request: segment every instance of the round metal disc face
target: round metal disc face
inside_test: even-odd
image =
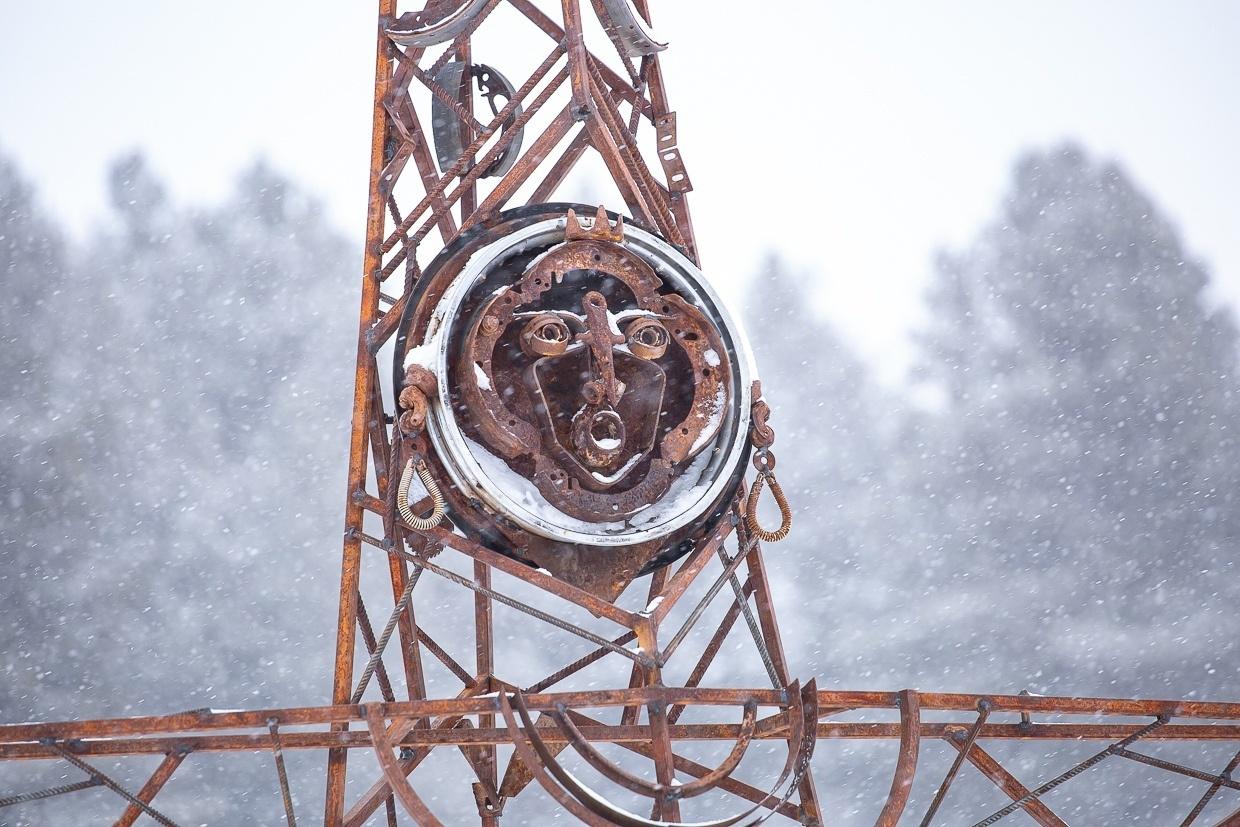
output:
[[[615,547],[657,542],[698,521],[734,486],[746,454],[752,369],[745,336],[693,263],[661,238],[634,226],[617,227],[571,216],[535,222],[476,251],[439,299],[420,343],[410,342],[403,365],[419,364],[436,374],[439,390],[426,424],[430,442],[452,482],[469,500],[525,531],[557,543]]]

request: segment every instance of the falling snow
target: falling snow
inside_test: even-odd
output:
[[[767,552],[793,673],[828,687],[1235,698],[1240,657],[1236,548],[1240,530],[1240,368],[1233,308],[1212,301],[1211,277],[1173,225],[1121,167],[1069,146],[1022,156],[994,219],[971,242],[939,256],[918,342],[917,368],[900,390],[879,386],[843,340],[810,308],[816,273],[794,274],[772,258],[743,307],[773,414],[779,477],[797,513],[792,536]],[[308,196],[261,164],[243,173],[226,203],[205,208],[174,203],[139,156],[120,159],[110,170],[112,213],[96,232],[67,234],[12,165],[0,161],[0,504],[0,572],[5,654],[0,710],[5,721],[154,713],[209,706],[322,704],[329,694],[356,320],[357,249]],[[196,755],[160,802],[213,824],[277,824],[282,812],[265,759],[228,763]],[[862,781],[890,759],[879,745],[820,748],[820,783],[847,825],[869,823],[889,778]],[[558,665],[573,641],[510,632],[501,640],[532,675]],[[763,668],[739,641],[707,676],[712,685],[762,685]],[[1169,823],[1160,793],[1131,783],[1118,767],[1104,808],[1137,798],[1145,825]],[[289,758],[300,809],[317,809],[322,756]],[[83,795],[18,819],[56,811],[68,823],[97,815]],[[1071,823],[1108,823],[1064,791],[1056,810]],[[430,586],[418,599],[431,624],[454,593]],[[452,651],[473,651],[468,631],[440,627],[436,638]],[[456,765],[427,765],[423,779],[455,778]],[[514,804],[506,825],[545,823]]]

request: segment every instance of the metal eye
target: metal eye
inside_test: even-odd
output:
[[[628,325],[626,333],[629,349],[635,356],[647,360],[653,360],[661,358],[666,352],[670,339],[668,332],[660,322],[652,318],[642,316]]]
[[[528,321],[520,336],[521,348],[530,356],[558,356],[564,353],[571,341],[572,335],[566,322],[557,316],[550,314],[541,314]]]

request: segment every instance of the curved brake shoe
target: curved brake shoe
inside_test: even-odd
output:
[[[606,31],[624,47],[630,57],[640,57],[647,56],[666,49],[668,44],[658,38],[645,22],[631,0],[592,0],[594,6]]]
[[[437,160],[441,171],[445,171],[458,161],[467,146],[465,130],[460,118],[454,110],[436,96],[432,98],[432,130]],[[515,89],[505,76],[493,67],[483,64],[469,66],[470,77],[468,82],[476,81],[493,114],[497,114],[515,95]],[[501,177],[510,170],[519,156],[525,128],[519,127],[515,136],[481,177]],[[456,94],[464,79],[466,65],[460,61],[451,61],[443,66],[432,79],[450,94]],[[518,104],[509,120],[501,128],[501,134],[508,133],[511,124],[523,113]],[[503,99],[503,104],[497,105],[497,99]]]
[[[403,46],[418,48],[425,48],[452,40],[469,26],[472,21],[486,4],[488,0],[455,0],[454,7],[446,13],[440,13],[443,3],[430,2],[422,12],[410,12],[403,14],[387,28],[386,32],[393,41]]]

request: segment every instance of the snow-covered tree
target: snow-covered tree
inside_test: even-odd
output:
[[[906,584],[916,579],[910,568],[919,565],[910,550],[922,542],[924,508],[918,497],[905,496],[910,467],[920,463],[915,426],[895,396],[882,391],[872,381],[867,368],[827,320],[815,310],[815,281],[773,257],[751,282],[744,308],[766,399],[772,407],[771,423],[776,431],[777,474],[794,510],[794,528],[786,540],[766,547],[780,598],[782,631],[799,667],[832,679],[866,670],[906,670],[910,664],[902,634],[887,638],[883,657],[876,657],[872,628],[854,623],[856,617],[901,614]],[[764,520],[774,526],[776,513],[767,502]]]
[[[932,323],[925,335],[924,377],[943,391],[942,460],[931,472],[934,486],[948,504],[944,514],[965,589],[1007,589],[1021,597],[997,603],[1000,617],[1039,659],[1105,671],[1138,654],[1146,666],[1164,665],[1168,682],[1184,669],[1194,669],[1176,688],[1209,684],[1205,666],[1237,648],[1234,621],[1234,544],[1240,507],[1237,494],[1236,332],[1229,313],[1209,307],[1206,272],[1184,249],[1173,226],[1115,164],[1094,161],[1078,148],[1067,146],[1022,158],[1000,216],[967,251],[941,257],[930,299]]]
[[[234,194],[215,209],[178,209],[140,156],[119,160],[109,176],[114,215],[113,227],[92,240],[82,258],[82,290],[94,292],[106,312],[106,325],[90,333],[100,355],[84,354],[72,363],[82,374],[69,379],[98,386],[91,405],[124,427],[112,434],[110,471],[95,494],[110,512],[101,549],[81,564],[89,570],[107,566],[108,578],[84,578],[86,621],[115,631],[116,645],[147,654],[179,651],[195,668],[171,673],[150,704],[210,704],[223,684],[244,695],[289,695],[318,701],[326,691],[283,643],[304,643],[297,618],[306,600],[317,607],[334,592],[332,550],[339,537],[339,485],[323,484],[343,475],[352,325],[339,309],[349,297],[355,262],[316,204],[261,163],[242,175]],[[109,653],[96,646],[102,664]],[[101,667],[98,680],[111,680]]]
[[[814,309],[814,283],[774,260],[756,277],[743,308],[777,434],[778,475],[796,511],[792,535],[766,551],[793,673],[826,686],[976,690],[1228,696],[1234,692],[1238,590],[1233,551],[1240,528],[1236,400],[1237,336],[1229,315],[1210,306],[1206,271],[1185,252],[1173,227],[1119,169],[1067,147],[1023,158],[1000,216],[968,247],[938,261],[918,374],[942,404],[922,411],[872,384],[865,366]],[[323,703],[327,696],[332,654],[359,261],[310,198],[262,163],[245,172],[225,202],[208,208],[179,206],[139,154],[118,160],[107,176],[112,207],[106,226],[80,244],[64,238],[11,166],[0,161],[0,594],[7,658],[0,707],[6,720],[158,712],[198,706]],[[200,775],[159,800],[209,823],[273,823],[281,818],[269,768],[199,757],[181,771]],[[732,643],[707,681],[763,682],[741,623]],[[299,795],[321,790],[321,757],[289,758]],[[858,819],[886,792],[885,777],[867,787],[854,775]],[[96,816],[83,794],[63,800],[65,824]],[[470,651],[470,633],[446,628],[438,639],[452,651]],[[541,671],[552,647],[528,645],[531,672]],[[431,582],[420,599],[433,620],[442,595]],[[844,749],[864,765],[875,754],[856,744]]]
[[[246,171],[225,203],[208,209],[178,207],[139,155],[120,160],[107,176],[113,209],[108,226],[82,245],[67,244],[39,213],[10,166],[0,167],[0,264],[5,290],[0,306],[0,393],[3,499],[0,524],[5,563],[0,573],[9,658],[1,702],[6,720],[167,711],[190,707],[324,702],[330,687],[331,630],[336,596],[355,324],[351,320],[359,262],[313,201],[261,163]],[[233,795],[270,787],[236,763],[191,771],[212,774],[220,797],[187,791],[205,820],[241,824]],[[260,824],[279,819],[280,802],[246,803]]]
[[[57,655],[63,656],[63,642],[57,637],[56,620],[36,604],[36,596],[46,592],[60,565],[73,550],[76,532],[66,505],[72,500],[82,442],[70,419],[55,403],[56,356],[67,320],[65,296],[69,288],[62,236],[36,203],[31,187],[21,178],[13,164],[0,157],[0,560],[0,603],[7,607],[5,678],[0,693],[0,707],[9,712],[31,708],[33,689],[44,683],[60,685],[59,670],[52,669]]]

